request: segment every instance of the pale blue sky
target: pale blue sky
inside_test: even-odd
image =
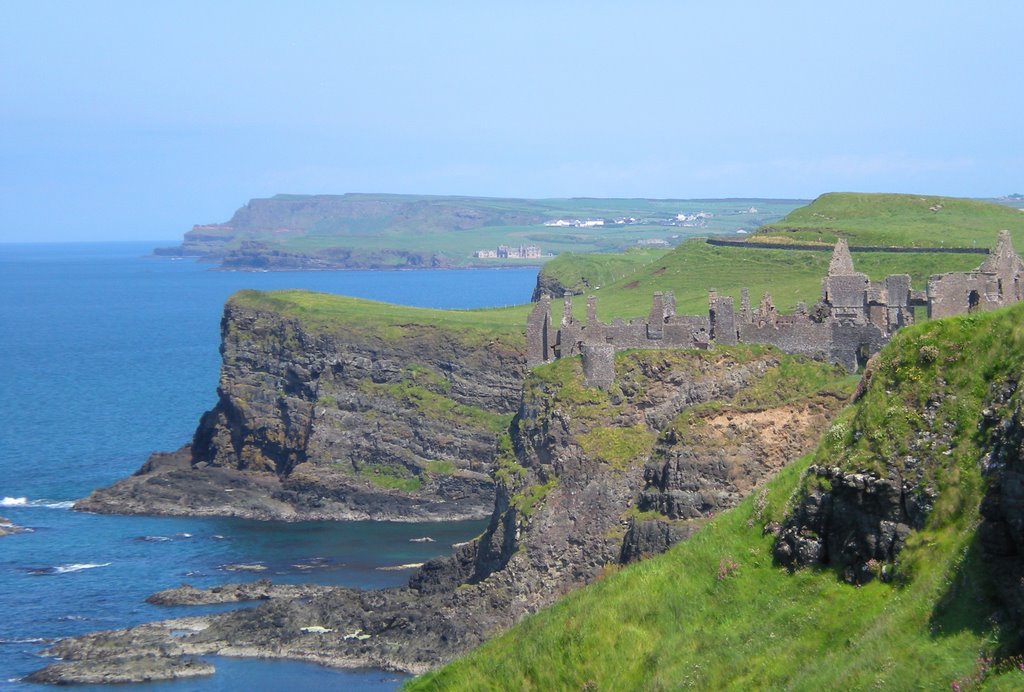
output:
[[[194,223],[224,221],[249,198],[277,193],[395,192],[500,196],[804,197],[836,190],[907,192],[988,197],[1024,191],[1024,84],[1024,2],[987,2],[820,2],[274,2],[60,2],[6,0],[0,4],[0,241],[176,238]]]

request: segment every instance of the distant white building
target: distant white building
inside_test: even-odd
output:
[[[477,251],[474,256],[481,257],[504,259],[533,259],[542,257],[539,246],[533,245],[516,247],[505,245],[499,245],[496,251]],[[483,255],[479,253],[487,253],[489,254]]]
[[[554,227],[570,227],[584,228],[604,226],[606,222],[602,219],[588,219],[584,220],[576,219],[557,219],[544,222],[543,226]]]

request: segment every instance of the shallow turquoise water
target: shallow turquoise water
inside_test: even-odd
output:
[[[536,279],[535,269],[443,271],[291,273],[227,273],[187,260],[145,259],[151,244],[0,245],[0,514],[33,531],[0,540],[0,687],[29,688],[16,679],[46,663],[36,655],[53,638],[194,612],[150,606],[142,601],[151,592],[186,582],[201,586],[224,581],[262,578],[368,587],[400,585],[409,574],[378,568],[423,561],[480,532],[483,522],[417,525],[367,522],[283,524],[234,520],[99,516],[68,511],[69,502],[134,471],[151,451],[175,449],[188,440],[202,412],[214,404],[219,364],[219,319],[224,300],[238,288],[307,288],[427,307],[465,308],[526,302]],[[236,689],[392,689],[402,678],[380,671],[340,672],[302,663],[217,659],[218,675],[197,681],[133,686],[129,689],[219,690]],[[258,573],[229,572],[224,565],[259,562],[267,569]],[[434,543],[409,542],[424,535],[436,539]]]

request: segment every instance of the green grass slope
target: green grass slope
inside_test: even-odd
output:
[[[1024,212],[1008,206],[985,201],[944,197],[900,194],[829,193],[821,196],[808,205],[797,209],[780,221],[765,225],[750,241],[780,240],[834,243],[837,237],[846,237],[851,245],[935,247],[945,246],[984,247],[993,242],[996,231],[1009,229],[1016,245],[1024,242]]]
[[[800,200],[743,199],[693,200],[669,199],[618,199],[584,198],[521,199],[385,194],[349,194],[341,195],[277,195],[271,198],[249,200],[227,223],[199,226],[186,234],[186,241],[200,244],[212,240],[219,251],[237,249],[246,241],[257,241],[271,248],[291,253],[331,256],[331,251],[346,247],[358,258],[367,254],[388,251],[399,251],[441,255],[452,265],[506,266],[523,262],[512,260],[475,260],[471,256],[475,250],[494,249],[499,245],[539,245],[544,253],[618,251],[637,246],[639,240],[656,238],[668,241],[700,234],[734,234],[738,229],[753,230],[764,223],[780,219],[804,202]],[[544,226],[544,221],[603,219],[604,227]],[[698,224],[674,225],[677,214],[694,215],[701,212],[709,215]],[[617,224],[614,220],[631,218],[633,222]],[[535,265],[541,261],[534,258],[527,263]]]
[[[649,310],[653,291],[674,291],[679,314],[704,314],[707,309],[707,291],[712,288],[739,301],[741,288],[749,288],[752,304],[769,291],[781,311],[790,313],[799,301],[811,305],[820,297],[820,284],[827,271],[829,253],[712,246],[694,238],[669,251],[639,250],[613,254],[564,254],[542,268],[542,283],[573,288],[598,297],[598,316],[603,320],[644,316]],[[911,245],[906,228],[942,228],[948,244],[993,247],[999,229],[1007,228],[1021,237],[1014,242],[1024,249],[1024,213],[1004,206],[970,200],[902,195],[869,195],[830,193],[787,216],[787,223],[822,223],[843,213],[843,234],[865,245]],[[425,324],[474,331],[483,339],[487,330],[506,334],[523,330],[528,306],[487,310],[455,311],[429,310],[382,304],[369,301],[290,291],[265,294],[247,294],[238,300],[260,300],[267,307],[275,306],[312,323],[358,325]],[[923,289],[930,274],[973,269],[984,260],[980,255],[945,254],[853,253],[855,267],[877,281],[892,273],[909,273],[915,288]],[[628,208],[628,200],[546,200],[545,204],[551,213],[584,215],[601,210]],[[802,230],[786,234],[803,242],[820,238],[833,242],[835,231]],[[577,300],[573,308],[578,318],[583,318],[585,300]],[[667,208],[670,202],[646,200],[645,204]],[[943,205],[937,214],[927,209],[937,202]],[[560,301],[555,301],[555,320],[560,318]]]
[[[342,331],[354,337],[362,336],[382,339],[399,338],[403,332],[413,329],[432,328],[444,331],[449,339],[457,338],[466,343],[484,343],[497,338],[510,345],[525,345],[524,327],[530,306],[524,305],[502,308],[470,310],[442,310],[411,307],[343,296],[299,290],[283,290],[267,292],[244,290],[234,294],[229,300],[242,307],[269,311],[296,318],[309,330],[325,332]]]
[[[718,516],[701,531],[666,554],[609,574],[596,584],[576,592],[451,665],[409,683],[408,689],[612,689],[616,690],[705,689],[1022,689],[1024,680],[1020,657],[999,658],[1012,644],[999,626],[998,610],[975,539],[984,484],[979,467],[987,439],[978,428],[991,386],[1019,373],[1024,363],[1024,305],[994,312],[927,323],[902,331],[882,353],[862,399],[849,407],[824,437],[818,452],[793,463],[738,508]],[[761,530],[768,522],[781,521],[803,492],[803,472],[813,459],[853,470],[886,464],[929,426],[950,436],[952,453],[926,457],[928,477],[939,491],[925,528],[911,535],[895,566],[896,580],[888,585],[875,580],[859,588],[845,584],[832,569],[805,569],[790,573],[772,563],[773,536]],[[942,402],[931,425],[922,414],[926,402],[937,395]]]
[[[555,275],[561,281],[571,281],[577,277],[618,277],[584,293],[598,297],[598,315],[603,321],[618,317],[643,316],[649,311],[653,292],[670,290],[675,293],[678,314],[706,314],[708,289],[714,288],[722,295],[733,295],[738,309],[742,287],[749,288],[752,304],[756,304],[764,292],[770,292],[777,306],[784,312],[792,312],[799,301],[811,305],[820,298],[821,281],[827,272],[830,253],[709,245],[696,238],[652,260],[646,258],[631,264],[613,262],[597,255],[556,260]],[[981,255],[931,253],[909,254],[882,253],[853,253],[855,268],[878,280],[895,273],[909,273],[915,288],[924,289],[930,274],[975,269],[985,258]],[[995,245],[997,231],[993,231],[983,245]],[[575,309],[577,317],[582,317],[584,301],[580,299]],[[594,268],[603,261],[608,262],[606,267]]]

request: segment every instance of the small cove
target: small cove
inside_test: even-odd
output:
[[[135,471],[151,451],[175,449],[188,440],[201,414],[215,402],[219,363],[219,317],[224,300],[237,289],[306,288],[426,307],[469,308],[526,302],[535,283],[536,269],[383,272],[249,273],[216,272],[195,262],[145,258],[153,243],[104,243],[57,245],[0,245],[0,363],[4,363],[0,399],[0,515],[33,530],[0,539],[0,597],[6,616],[0,624],[0,685],[31,688],[13,681],[47,662],[36,655],[50,639],[203,611],[184,608],[159,608],[143,602],[147,594],[186,582],[199,587],[231,581],[305,582],[368,588],[402,585],[410,573],[408,569],[384,569],[422,562],[481,532],[485,522],[418,524],[359,522],[268,523],[223,519],[100,516],[69,511],[68,503]],[[127,689],[276,689],[297,684],[307,688],[392,689],[402,677],[379,671],[340,672],[303,663],[217,658],[218,674],[208,679],[136,686]]]

